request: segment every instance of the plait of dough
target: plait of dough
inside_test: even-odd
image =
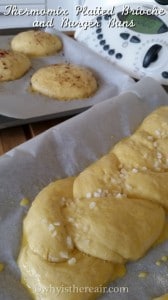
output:
[[[147,116],[135,133],[129,137],[118,142],[110,152],[114,153],[122,165],[122,167],[125,171],[125,177],[122,185],[124,194],[131,198],[134,197],[152,201],[161,205],[168,211],[168,183],[167,185],[168,177],[168,151],[167,153],[168,145],[168,107],[164,106],[156,110]]]
[[[74,182],[73,189],[73,194],[75,198],[107,197],[112,196],[116,193],[116,194],[121,193],[122,189],[121,188],[121,180],[119,171],[120,169],[120,163],[115,154],[111,153],[108,153],[95,162],[90,165],[79,174],[76,178]]]
[[[27,215],[24,220],[23,225],[23,234],[30,248],[34,253],[47,260],[53,262],[57,262],[61,261],[68,260],[70,254],[74,248],[74,245],[71,237],[68,233],[67,226],[68,224],[64,218],[62,211],[66,200],[73,197],[72,192],[72,187],[74,179],[73,177],[70,177],[66,179],[58,180],[50,184],[41,191],[37,196],[33,202],[31,207]]]
[[[159,297],[155,298],[152,299],[155,300],[168,300],[168,294],[166,294]]]
[[[78,198],[101,197],[119,197],[124,195],[130,198],[138,198],[159,204],[167,210],[168,210],[168,186],[167,182],[168,178],[168,156],[167,152],[168,146],[168,111],[167,107],[161,107],[149,115],[135,133],[129,137],[123,139],[114,146],[109,153],[92,164],[80,173],[75,180],[73,188],[74,197]]]
[[[43,56],[54,54],[62,49],[62,43],[59,37],[56,36],[46,32],[38,30],[30,30],[22,32],[21,32],[14,36],[12,40],[11,41],[11,48],[16,51],[26,54],[26,55],[34,57]]]
[[[83,300],[89,300],[97,298],[98,295],[106,291],[105,285],[115,279],[119,278],[125,274],[125,268],[123,264],[117,264],[99,259],[85,254],[75,248],[67,249],[65,242],[68,231],[70,234],[70,224],[73,219],[73,214],[66,215],[65,210],[70,204],[72,200],[72,189],[74,178],[70,177],[65,179],[59,180],[50,184],[40,192],[34,201],[24,221],[22,246],[18,259],[18,263],[22,276],[22,282],[30,291],[35,299],[62,300],[72,300],[76,299]],[[59,257],[60,246],[63,252],[68,251],[68,257],[62,257],[58,260],[52,259],[49,254]],[[56,235],[52,236],[56,227],[59,228]],[[51,227],[51,224],[56,225]]]
[[[168,211],[168,172],[164,173],[153,172],[151,171],[141,172],[139,171],[135,174],[131,172],[128,172],[127,175],[125,182],[125,192],[130,198],[132,197],[136,197],[151,201],[151,202],[160,204],[163,207]]]
[[[168,106],[161,106],[155,110],[145,118],[139,128],[139,130],[143,130],[145,131],[156,140],[162,138],[168,138],[168,115]]]
[[[148,116],[134,134],[118,143],[109,153],[88,167],[75,178],[70,178],[59,180],[45,188],[36,198],[24,222],[23,240],[18,262],[22,275],[22,281],[31,291],[36,299],[45,299],[74,300],[74,293],[63,293],[57,294],[58,290],[52,287],[67,287],[75,285],[76,287],[104,285],[113,280],[124,272],[123,263],[130,260],[134,261],[142,257],[150,248],[156,244],[159,237],[165,227],[165,210],[168,206],[167,194],[168,164],[167,150],[168,140],[168,106],[158,109]],[[99,295],[94,293],[84,294],[75,294],[75,299],[86,300],[94,299]],[[163,295],[160,299],[166,299],[167,295]],[[53,295],[49,292],[48,287],[52,290]],[[60,228],[56,230],[58,223]]]
[[[143,256],[145,253],[152,245],[159,236],[164,226],[165,220],[165,213],[163,208],[155,204],[140,199],[116,198],[109,197],[107,198],[99,197],[101,198],[80,199],[76,199],[73,201],[64,209],[66,214],[73,216],[74,220],[70,225],[70,230],[75,244],[78,249],[88,254],[102,259],[120,263],[124,260],[136,260]]]
[[[69,100],[83,98],[87,98],[93,94],[97,89],[97,82],[91,71],[87,68],[73,64],[56,64],[41,68],[34,73],[31,79],[31,84],[32,90],[39,93],[54,99],[61,100]]]
[[[22,281],[36,299],[55,300],[72,300],[76,299],[81,300],[94,300],[101,294],[107,289],[102,287],[106,285],[106,284],[124,275],[125,273],[125,269],[124,265],[120,265],[104,261],[84,254],[75,249],[69,261],[57,263],[51,263],[34,254],[27,246],[22,248],[19,257],[18,262],[22,275]]]
[[[15,80],[21,77],[29,70],[31,66],[31,62],[30,60],[26,55],[15,51],[0,49],[0,82],[6,81],[10,81]]]

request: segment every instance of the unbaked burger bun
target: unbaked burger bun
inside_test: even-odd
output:
[[[97,89],[98,86],[95,78],[91,71],[85,67],[80,66],[72,64],[55,64],[45,67],[41,68],[35,72],[31,79],[31,83],[33,91],[39,92],[39,93],[49,97],[54,98],[58,100],[65,100],[86,98],[90,97]]]
[[[50,55],[55,53],[62,49],[62,43],[59,37],[56,36],[46,32],[38,30],[38,31],[33,30],[29,30],[29,31],[22,32],[18,34],[12,39],[11,43],[11,47],[13,50],[21,52],[33,57],[44,56]]]
[[[29,59],[26,55],[15,51],[0,49],[0,81],[6,81],[15,80],[21,77],[28,71],[31,66],[31,63]]]

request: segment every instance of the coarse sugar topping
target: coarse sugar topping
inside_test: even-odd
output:
[[[73,249],[73,242],[71,236],[67,236],[66,240],[67,246],[69,249]]]
[[[68,262],[69,265],[73,265],[76,264],[76,259],[77,258],[73,257],[69,259]]]
[[[92,209],[96,207],[96,202],[92,201],[94,202],[90,202],[89,206],[91,210]]]

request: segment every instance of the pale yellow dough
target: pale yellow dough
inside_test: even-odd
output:
[[[149,171],[147,172],[139,172],[136,174],[131,173],[133,172],[129,172],[125,181],[125,185],[132,188],[126,189],[125,188],[125,193],[127,193],[128,197],[133,198],[131,197],[141,198],[147,200],[149,200],[155,203],[157,203],[161,205],[168,211],[168,172],[164,173],[165,172],[161,173]]]
[[[56,300],[72,300],[76,299],[83,300],[88,300],[98,298],[96,297],[104,291],[99,287],[105,285],[115,279],[124,275],[125,271],[124,265],[116,264],[98,259],[87,255],[72,247],[68,248],[67,240],[68,232],[70,232],[70,225],[73,219],[73,215],[67,215],[65,210],[70,204],[72,196],[72,189],[74,178],[70,177],[65,179],[59,180],[50,184],[40,192],[34,201],[24,221],[22,247],[18,259],[18,263],[22,276],[22,281],[36,299]],[[77,291],[85,287],[90,288],[90,292],[86,291],[82,293]],[[65,254],[67,252],[68,256],[64,257],[60,256],[60,252]],[[62,287],[68,287],[67,291],[63,288],[58,296],[58,293]],[[99,292],[93,292],[92,288],[99,289]],[[58,231],[56,235],[52,236],[55,230]],[[71,289],[75,287],[73,292]]]
[[[30,69],[31,65],[31,63],[28,57],[25,55],[21,53],[19,53],[15,51],[0,49],[0,82],[6,81],[10,81],[15,80],[21,77]]]
[[[156,139],[164,138],[168,138],[168,117],[168,106],[163,106],[157,109],[148,116],[144,120],[139,128],[139,130],[144,130],[149,133],[148,134],[152,136]]]
[[[155,298],[152,299],[155,300],[168,300],[168,294],[166,294],[159,297]]]
[[[102,197],[113,196],[114,193],[119,193],[122,191],[120,183],[119,171],[119,167],[120,163],[116,156],[112,153],[107,153],[109,154],[105,155],[97,161],[95,162],[89,166],[83,171],[78,175],[74,182],[73,189],[73,194],[75,198],[85,198],[100,196]]]
[[[168,151],[167,153],[168,145],[168,107],[161,107],[148,116],[136,132],[128,138],[123,140],[116,145],[112,151],[117,157],[126,171],[126,174],[123,185],[123,192],[129,197],[134,197],[141,198],[145,200],[149,200],[162,205],[167,211],[168,209],[168,169]]]
[[[81,300],[92,300],[97,298],[103,291],[100,287],[105,285],[115,279],[124,275],[125,271],[124,265],[119,265],[104,261],[84,254],[76,250],[75,249],[70,258],[75,259],[75,263],[71,264],[67,262],[55,263],[50,263],[42,259],[37,255],[36,255],[26,246],[21,250],[18,262],[22,275],[22,281],[28,288],[35,298],[39,300],[72,300],[76,299]],[[93,289],[97,290],[98,292],[93,292]],[[85,291],[81,292],[84,287]]]
[[[11,41],[11,48],[16,51],[26,54],[29,56],[33,56],[35,57],[40,56],[44,56],[53,54],[61,50],[62,48],[62,43],[59,37],[56,36],[46,32],[37,30],[29,30],[27,31],[21,32],[16,35],[15,35]]]
[[[106,284],[124,273],[123,263],[129,260],[136,260],[140,258],[153,246],[166,237],[165,230],[165,209],[168,209],[168,112],[168,107],[161,107],[146,118],[142,124],[134,134],[118,143],[109,153],[89,166],[75,178],[72,177],[54,182],[42,190],[36,198],[24,221],[22,246],[19,257],[18,262],[22,275],[22,281],[29,289],[36,299],[57,300],[88,300],[97,298],[98,294],[92,293],[77,294],[69,293],[61,293],[57,296],[58,290],[53,287],[82,287],[86,286],[95,287]],[[167,300],[167,294],[156,300]]]
[[[31,82],[32,90],[40,93],[51,98],[59,100],[67,100],[83,98],[87,98],[93,94],[97,89],[97,82],[93,74],[88,68],[72,64],[57,64],[44,67],[36,71],[31,78]]]
[[[165,214],[163,208],[150,202],[137,199],[120,198],[120,199],[110,197],[106,198],[79,199],[72,201],[65,209],[66,213],[73,216],[74,220],[71,224],[70,230],[76,246],[79,250],[102,259],[120,263],[126,260],[136,260],[143,256],[145,253],[152,245],[159,236],[163,228],[165,221]]]
[[[168,107],[161,107],[149,115],[135,133],[129,137],[125,138],[115,145],[108,154],[91,165],[79,174],[75,180],[73,189],[75,198],[86,198],[90,196],[95,197],[110,197],[111,195],[115,197],[126,196],[130,198],[139,198],[159,204],[168,210],[168,183],[167,185],[168,176]]]
[[[67,260],[69,258],[70,254],[74,248],[73,242],[71,238],[68,233],[67,226],[68,224],[64,218],[62,211],[66,200],[73,197],[72,193],[72,189],[74,178],[70,177],[66,179],[59,180],[50,184],[39,193],[33,202],[31,207],[23,223],[23,233],[27,241],[30,248],[33,252],[37,254],[41,257],[49,261],[54,262]]]

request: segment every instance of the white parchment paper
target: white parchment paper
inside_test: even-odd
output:
[[[126,74],[121,71],[114,65],[108,62],[101,57],[71,38],[62,33],[52,29],[47,29],[45,30],[60,37],[63,43],[63,51],[62,51],[55,55],[41,58],[32,59],[32,68],[20,79],[8,82],[0,82],[0,114],[15,118],[26,119],[53,114],[60,114],[65,115],[71,111],[73,113],[77,110],[86,108],[105,100],[110,97],[118,95],[123,91],[133,85],[134,81]],[[54,100],[48,97],[36,93],[32,93],[29,91],[30,79],[34,72],[40,68],[51,64],[62,63],[64,62],[68,62],[88,67],[93,73],[98,81],[99,87],[96,93],[91,97],[87,99],[81,100],[62,101]],[[13,36],[0,36],[0,48],[9,49],[11,40]]]
[[[0,300],[27,300],[31,299],[30,295],[20,283],[20,274],[16,262],[20,247],[20,243],[22,232],[22,221],[27,210],[19,205],[23,197],[29,198],[32,202],[37,193],[46,185],[50,182],[57,179],[77,174],[92,162],[99,158],[104,154],[118,141],[123,137],[131,134],[148,114],[157,107],[161,105],[168,105],[168,95],[157,82],[149,78],[145,78],[134,86],[134,91],[125,93],[117,97],[108,100],[95,106],[83,113],[65,122],[50,129],[44,133],[12,150],[0,158],[0,261],[5,264],[4,272],[0,272]],[[127,273],[125,277],[112,283],[112,287],[128,287],[128,293],[112,293],[101,297],[102,300],[149,300],[153,297],[168,292],[168,263],[164,263],[159,267],[154,263],[164,255],[168,255],[168,241],[149,251],[145,257],[134,263],[127,264]],[[149,273],[145,279],[137,278],[140,271],[144,271]]]

